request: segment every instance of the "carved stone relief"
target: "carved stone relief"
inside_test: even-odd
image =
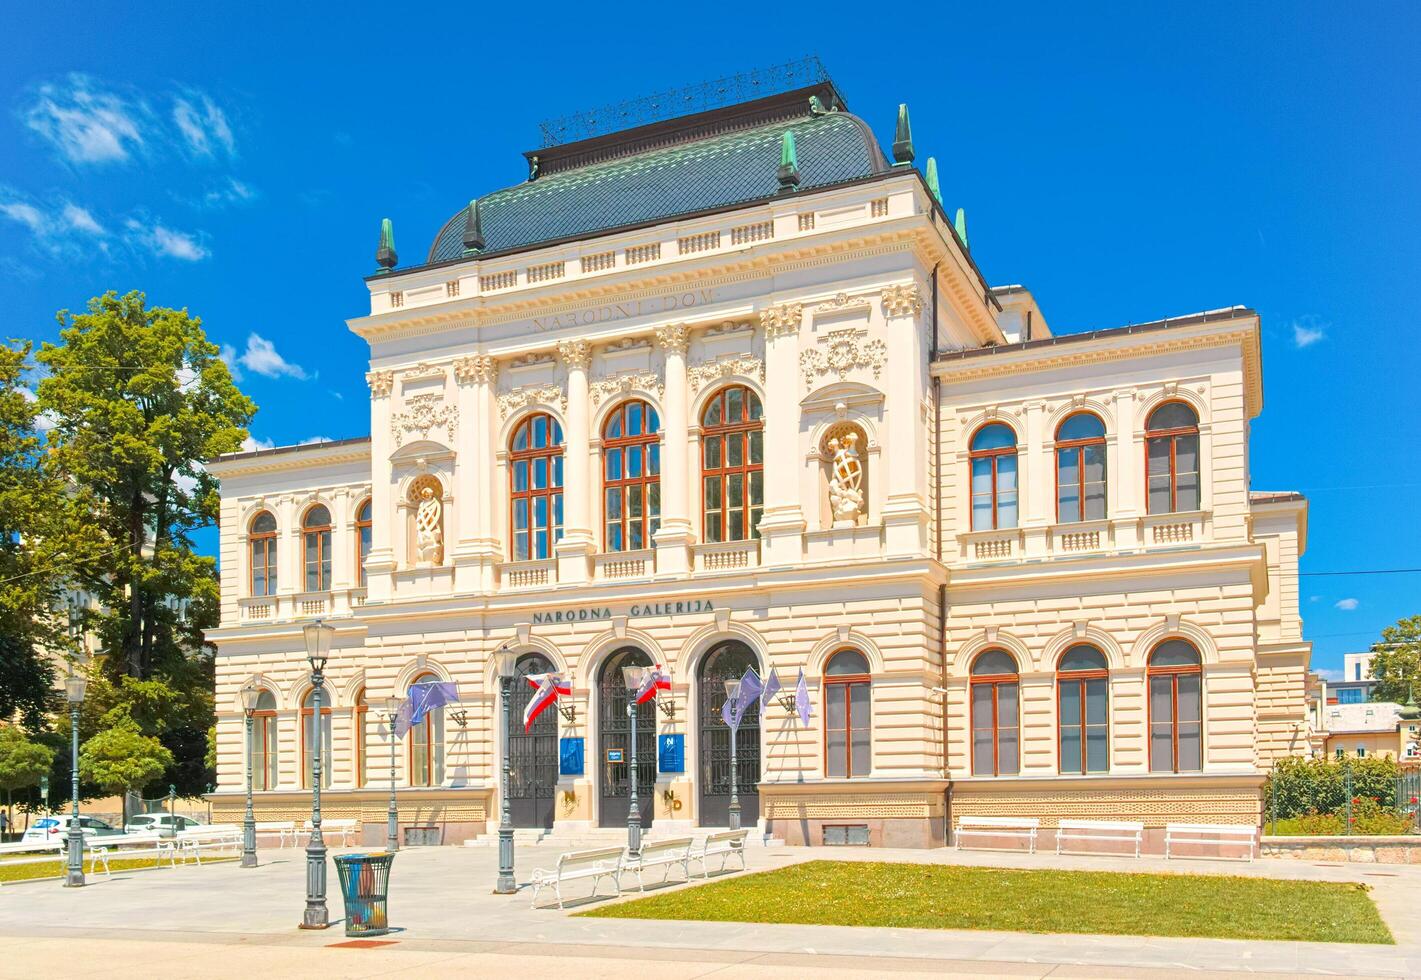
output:
[[[385,370],[366,373],[366,380],[370,387],[373,397],[388,397],[393,390],[394,376],[393,371]]]
[[[763,383],[765,376],[764,362],[759,358],[747,355],[738,357],[725,358],[716,361],[700,363],[690,368],[687,373],[689,385],[692,394],[698,392],[707,385],[719,379],[735,375],[755,378]]]
[[[556,385],[529,385],[499,395],[498,402],[500,416],[505,418],[512,413],[525,407],[537,405],[557,405],[564,413],[567,408],[567,397],[563,387]]]
[[[779,336],[798,332],[802,322],[803,306],[799,303],[786,303],[771,307],[760,312],[761,325],[765,330],[768,338],[772,339]]]
[[[887,356],[887,345],[881,340],[867,338],[866,332],[848,328],[828,331],[819,346],[802,351],[800,355],[800,364],[807,388],[813,388],[819,378],[831,373],[844,381],[853,369],[871,370],[874,377],[879,377]]]
[[[493,357],[489,355],[475,355],[458,358],[453,362],[454,370],[457,381],[462,384],[478,382],[488,383],[494,381],[497,375],[497,365]]]
[[[652,372],[637,372],[599,379],[589,384],[589,395],[594,406],[599,404],[605,398],[638,390],[655,392],[659,399],[664,395],[664,382],[660,376]]]
[[[884,310],[886,316],[895,317],[907,316],[915,314],[921,309],[921,300],[918,288],[915,283],[886,287],[882,292],[882,302]]]
[[[443,396],[439,394],[415,395],[405,401],[407,411],[391,414],[391,432],[396,448],[402,445],[405,434],[418,431],[420,438],[428,438],[430,431],[437,426],[443,427],[447,434],[449,443],[453,443],[456,437],[459,414],[457,406],[445,406]]]

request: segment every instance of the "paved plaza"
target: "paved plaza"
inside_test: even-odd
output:
[[[346,941],[339,924],[324,933],[297,930],[304,902],[303,853],[292,849],[263,851],[261,868],[244,871],[232,863],[91,877],[92,886],[72,892],[51,881],[0,887],[0,977],[292,975],[312,971],[331,977],[387,976],[433,968],[457,975],[505,975],[532,968],[548,976],[628,977],[655,970],[670,977],[937,975],[1039,977],[1176,976],[1181,970],[1205,977],[1251,975],[1421,976],[1421,913],[1414,902],[1421,869],[1375,865],[1336,866],[1277,860],[1246,863],[972,852],[750,848],[751,871],[817,858],[959,863],[1003,867],[1220,873],[1367,883],[1399,945],[1387,946],[747,924],[575,918],[577,907],[530,910],[527,891],[513,897],[492,895],[497,849],[444,847],[401,851],[393,868],[390,909],[393,944],[374,948],[329,947]],[[557,845],[519,847],[519,879],[557,859]],[[341,916],[341,898],[334,887],[329,901],[333,921]],[[569,898],[589,892],[584,883],[568,888]]]

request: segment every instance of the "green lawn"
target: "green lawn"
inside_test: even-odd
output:
[[[1041,933],[1074,933],[1371,943],[1394,943],[1364,885],[1225,876],[1029,870],[887,863],[815,861],[602,907],[579,914],[598,917],[989,930]]]
[[[8,882],[47,878],[58,878],[64,876],[66,864],[65,858],[51,860],[29,861],[12,861],[0,864],[0,882]],[[112,858],[108,865],[114,872],[153,867],[170,868],[170,863],[166,859],[157,864],[152,857],[140,858]],[[84,862],[85,875],[103,875],[102,864],[96,870],[92,868],[90,858],[86,855]],[[204,864],[220,861],[234,861],[233,857],[204,858]]]

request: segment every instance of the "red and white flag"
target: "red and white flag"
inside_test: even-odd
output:
[[[642,682],[635,695],[635,703],[640,705],[656,697],[660,690],[671,691],[671,680],[669,672],[663,668],[661,664],[656,664],[655,666],[644,671]]]
[[[559,696],[571,696],[570,682],[564,680],[557,674],[550,673],[541,675],[528,675],[527,680],[537,690],[525,709],[524,715],[525,733],[529,731],[533,723],[543,711],[554,704]]]

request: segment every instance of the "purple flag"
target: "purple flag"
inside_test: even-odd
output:
[[[782,688],[781,682],[778,677],[777,671],[773,667],[771,673],[766,680],[760,697],[760,701],[762,714],[766,705],[770,703],[775,696]]]
[[[453,682],[424,682],[410,686],[409,696],[401,706],[395,719],[395,736],[402,739],[412,727],[416,726],[432,711],[450,703],[459,703],[457,685]]]
[[[802,668],[800,667],[795,696],[795,706],[803,727],[809,727],[811,713],[807,681]]]
[[[762,690],[762,686],[758,676],[751,667],[740,680],[733,698],[728,697],[722,707],[722,718],[728,726],[737,729],[749,705],[756,703]]]

